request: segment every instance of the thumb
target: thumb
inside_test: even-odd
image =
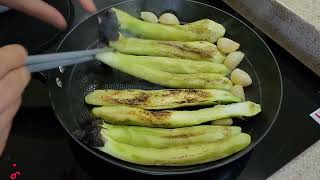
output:
[[[1,155],[5,147],[6,142],[11,128],[12,123],[12,119],[13,119],[15,114],[19,108],[19,107],[21,103],[21,97],[20,97],[4,111],[0,113],[0,155]]]
[[[48,23],[60,29],[64,29],[68,26],[67,25],[66,21],[60,12],[55,8],[45,2],[41,0],[0,0],[0,4],[2,4],[8,7],[24,13],[28,15],[32,16]]]

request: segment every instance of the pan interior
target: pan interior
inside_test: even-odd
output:
[[[262,113],[251,119],[245,122],[240,121],[236,124],[242,127],[244,132],[249,133],[252,138],[252,143],[248,148],[238,153],[224,159],[199,165],[182,167],[169,167],[141,166],[121,161],[79,142],[83,146],[103,159],[116,165],[140,172],[156,174],[176,174],[196,172],[210,169],[218,167],[234,160],[246,153],[258,143],[270,128],[277,115],[277,112],[280,105],[282,89],[281,79],[277,65],[272,54],[261,38],[247,26],[232,16],[216,8],[192,1],[178,0],[174,1],[168,0],[159,1],[137,0],[133,0],[115,5],[116,7],[125,11],[132,15],[139,17],[139,12],[144,11],[150,11],[159,16],[163,12],[168,10],[174,11],[180,20],[186,22],[191,22],[202,19],[208,18],[218,22],[224,25],[227,31],[225,36],[238,42],[241,44],[240,50],[246,54],[245,58],[239,67],[244,70],[250,75],[253,80],[253,84],[249,87],[245,88],[246,99],[258,103],[262,104]],[[59,70],[51,71],[49,75],[49,82],[50,96],[52,100],[52,104],[62,124],[70,134],[75,130],[81,128],[93,119],[90,111],[92,107],[85,104],[84,98],[87,94],[96,89],[164,89],[164,87],[136,78],[118,71],[107,66],[96,60],[93,60],[89,62],[63,68],[63,73]],[[70,32],[60,45],[59,51],[67,51],[85,49],[90,49],[100,46],[98,30],[97,17],[104,15],[105,11],[102,11],[84,21]],[[62,82],[63,86],[58,87],[56,82],[58,78]]]

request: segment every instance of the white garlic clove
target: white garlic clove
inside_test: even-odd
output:
[[[225,118],[227,119],[223,119],[211,121],[211,125],[224,126],[230,126],[234,123],[233,122],[232,118]]]
[[[169,13],[166,13],[162,14],[159,18],[159,22],[163,24],[172,25],[178,25],[180,24],[179,19],[173,14]]]
[[[241,62],[243,59],[245,55],[243,55],[245,54],[239,51],[234,51],[236,52],[232,52],[226,56],[224,63],[224,65],[228,67],[231,70],[235,69]]]
[[[218,49],[224,53],[230,53],[235,51],[239,49],[240,48],[240,44],[230,39],[226,38],[219,38],[217,42],[217,45]]]
[[[235,96],[238,97],[243,101],[245,100],[245,95],[243,87],[240,85],[235,85],[231,88],[230,92]]]
[[[150,12],[141,12],[140,15],[141,19],[147,22],[154,23],[158,23],[158,19],[156,15],[154,13]]]
[[[244,87],[250,86],[252,84],[252,80],[248,73],[246,73],[246,72],[242,70],[237,68],[238,69],[233,70],[231,74],[231,79],[232,83],[236,85],[240,85]]]

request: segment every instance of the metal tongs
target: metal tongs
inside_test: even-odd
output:
[[[38,72],[56,68],[69,65],[81,63],[95,59],[95,55],[99,52],[105,51],[112,48],[105,47],[103,48],[98,48],[90,50],[84,50],[68,52],[57,53],[38,55],[29,56],[27,60],[26,65],[30,72]],[[117,22],[113,16],[113,19],[107,18],[102,18],[101,16],[97,16],[97,24],[99,28],[100,40],[107,41],[111,39],[117,39],[119,34],[118,33],[118,27]]]

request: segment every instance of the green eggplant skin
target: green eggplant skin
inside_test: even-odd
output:
[[[261,112],[261,105],[248,101],[243,102],[225,105],[218,105],[214,106],[214,107],[191,111],[179,111],[169,110],[155,111],[147,110],[139,108],[126,106],[110,106],[96,107],[92,109],[92,111],[95,117],[103,119],[107,123],[122,125],[130,125],[150,127],[171,128],[184,127],[197,125],[208,122],[210,121],[236,117],[251,117]]]
[[[171,58],[167,57],[145,56],[141,56],[131,55],[120,53],[110,52],[106,52],[109,53],[105,55],[100,56],[100,58],[105,59],[102,57],[108,57],[109,54],[109,57],[113,58],[121,63],[126,64],[131,66],[134,62],[135,65],[142,65],[154,69],[165,72],[180,74],[186,74],[207,73],[211,73],[220,74],[225,76],[230,74],[230,70],[223,64],[213,62],[203,61],[195,61],[187,59]]]
[[[120,33],[117,40],[109,42],[109,46],[113,48],[122,53],[143,56],[151,56],[168,57],[175,58],[188,59],[196,61],[207,61],[219,63],[223,62],[226,56],[218,50],[217,46],[209,42],[205,41],[192,41],[188,42],[178,41],[170,41],[156,40],[133,38],[128,38],[121,34]]]
[[[208,143],[193,144],[189,145],[164,148],[150,148],[134,146],[118,142],[107,136],[103,135],[106,140],[104,147],[96,147],[100,150],[112,156],[122,160],[136,164],[142,165],[165,166],[184,166],[200,164],[217,160],[227,157],[240,151],[244,149],[251,144],[251,136],[245,133],[241,133],[219,141]]]
[[[147,127],[129,126],[115,125],[103,123],[101,132],[111,138],[118,142],[135,146],[157,148],[165,148],[169,147],[185,145],[201,143],[206,143],[215,142],[241,133],[241,127],[233,126],[223,126],[203,125],[188,127],[172,129],[154,128]]]
[[[138,78],[157,84],[172,88],[200,89],[213,89],[230,90],[233,85],[229,79],[223,75],[215,73],[203,73],[203,72],[191,74],[186,74],[172,73],[163,71],[156,67],[151,67],[147,65],[139,63],[136,63],[136,61],[128,59],[135,57],[132,55],[124,55],[119,53],[109,52],[101,52],[96,55],[96,59],[97,59],[111,67]],[[150,60],[155,57],[149,57]],[[183,68],[183,66],[179,68]],[[202,68],[198,68],[199,70]]]
[[[119,25],[121,30],[128,31],[142,38],[149,39],[161,40],[178,41],[207,41],[212,43],[216,42],[219,38],[223,37],[226,31],[224,27],[220,24],[213,21],[209,19],[203,19],[195,22],[182,25],[166,25],[158,23],[158,24],[146,22],[136,18],[117,8],[112,8],[111,12],[115,13]]]

